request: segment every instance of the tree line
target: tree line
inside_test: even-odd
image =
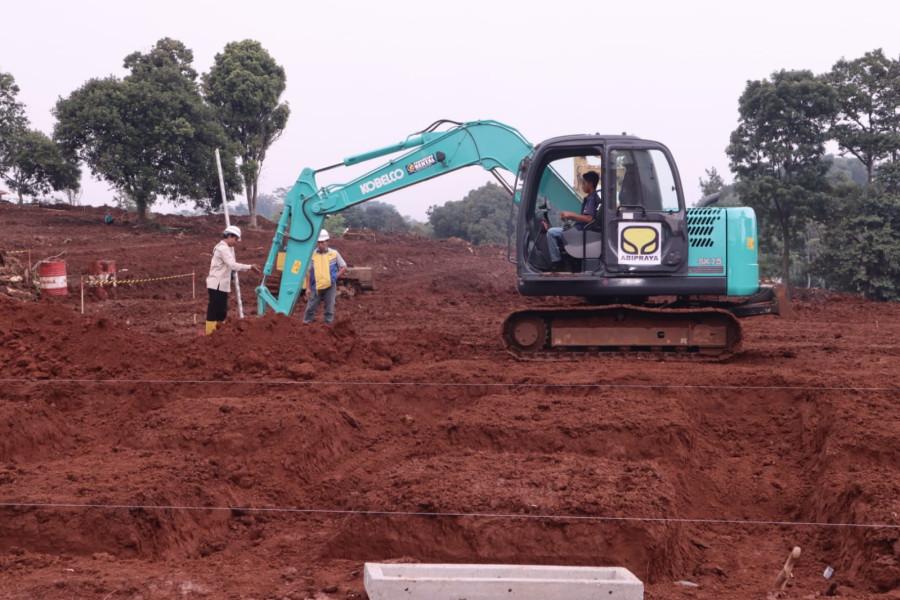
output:
[[[854,60],[840,59],[827,73],[815,74],[807,70],[777,71],[768,79],[749,81],[738,102],[739,121],[726,150],[735,179],[733,190],[735,201],[753,208],[759,217],[761,245],[778,258],[779,266],[769,265],[770,273],[778,273],[784,282],[814,281],[829,289],[860,294],[875,300],[900,300],[900,61],[888,58],[880,48]],[[840,158],[825,153],[828,142],[837,145]]]
[[[124,199],[135,204],[140,220],[159,197],[178,203],[192,200],[199,209],[214,209],[222,204],[215,152],[217,148],[229,199],[237,192],[244,191],[253,226],[255,226],[259,175],[268,149],[282,134],[291,110],[280,98],[286,87],[285,72],[256,40],[229,43],[215,58],[211,70],[201,76],[193,67],[193,52],[179,41],[163,37],[146,53],[135,52],[125,57],[123,65],[130,73],[124,77],[93,78],[56,104],[53,113],[56,119],[52,138],[30,128],[22,103],[16,99],[19,89],[10,73],[0,73],[0,174],[20,199],[56,191],[78,192],[80,176],[79,162],[83,162],[94,176],[111,184]]]
[[[12,74],[0,72],[0,175],[22,203],[24,196],[34,196],[48,193],[52,190],[62,191],[67,190],[78,191],[80,172],[76,160],[69,154],[64,153],[58,145],[44,133],[29,127],[24,105],[16,99],[20,90]]]

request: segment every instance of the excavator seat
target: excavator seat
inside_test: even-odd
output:
[[[563,231],[562,239],[565,252],[570,256],[577,259],[599,259],[602,252],[603,246],[603,237],[602,233],[598,231],[594,231],[587,227],[583,230],[579,230],[575,226]]]

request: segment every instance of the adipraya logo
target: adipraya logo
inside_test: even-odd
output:
[[[658,229],[652,227],[635,225],[623,228],[620,233],[620,250],[628,254],[640,256],[651,255],[659,251],[660,238]]]

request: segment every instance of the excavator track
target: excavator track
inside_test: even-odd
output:
[[[653,308],[625,305],[610,305],[601,307],[549,308],[527,309],[511,313],[504,321],[502,332],[505,348],[517,357],[524,359],[551,359],[615,353],[633,353],[671,355],[681,357],[699,357],[718,360],[726,358],[736,352],[741,342],[741,328],[737,318],[727,310],[719,308],[691,308],[687,309]]]

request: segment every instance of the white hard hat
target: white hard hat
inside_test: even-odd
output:
[[[241,229],[236,226],[227,226],[223,233],[223,236],[231,234],[236,236],[240,241],[241,237]]]
[[[323,229],[320,233],[318,237],[318,241],[320,242],[322,241],[326,241],[330,239],[327,230]]]

